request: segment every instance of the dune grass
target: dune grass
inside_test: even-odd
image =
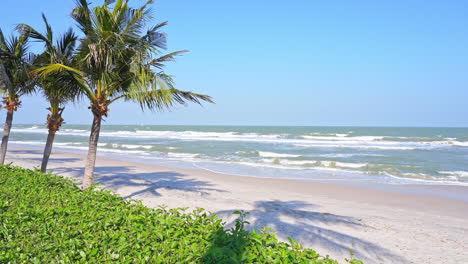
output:
[[[83,191],[72,181],[59,176],[8,166],[0,166],[0,263],[185,263],[317,263],[326,264],[339,262],[329,258],[321,256],[311,249],[306,249],[291,239],[289,243],[279,242],[274,234],[267,230],[250,232],[244,229],[244,213],[240,211],[235,227],[225,230],[220,219],[200,209],[189,211],[182,209],[149,208],[134,200],[126,200],[108,191],[91,189]]]

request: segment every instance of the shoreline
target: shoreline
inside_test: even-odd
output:
[[[468,217],[468,202],[429,195],[433,191],[459,192],[461,196],[468,193],[467,186],[428,185],[414,186],[403,186],[412,190],[412,194],[405,193],[405,190],[379,190],[374,188],[288,179],[277,179],[221,174],[195,169],[173,168],[121,160],[105,157],[100,154],[97,159],[96,168],[96,179],[105,188],[116,192],[124,197],[142,200],[145,205],[152,207],[164,204],[170,207],[189,207],[193,209],[200,207],[219,215],[229,226],[235,218],[232,214],[233,210],[251,211],[248,220],[253,228],[272,227],[283,240],[290,236],[306,246],[340,260],[349,257],[348,249],[354,249],[357,257],[368,263],[421,263],[445,260],[445,263],[460,263],[467,262],[468,240],[463,234],[467,233],[466,225]],[[83,154],[57,151],[52,153],[49,166],[56,174],[80,179],[84,168]],[[33,147],[29,148],[10,146],[6,159],[14,165],[30,168],[40,165],[42,150]]]
[[[261,177],[295,178],[304,180],[337,181],[346,184],[356,181],[379,186],[383,183],[396,184],[468,185],[468,168],[465,161],[468,130],[451,128],[414,129],[404,128],[355,127],[341,128],[311,128],[279,127],[247,129],[242,127],[233,128],[222,126],[216,127],[174,126],[151,126],[105,125],[101,136],[100,151],[113,155],[134,153],[140,164],[144,159],[165,166],[167,160],[182,163],[193,163],[203,169],[226,174]],[[67,125],[59,132],[60,140],[53,145],[72,152],[86,151],[89,134],[89,126],[79,125]],[[10,143],[26,144],[41,146],[48,131],[40,125],[19,125],[12,129],[15,135]]]
[[[201,167],[195,162],[176,160],[171,159],[163,160],[146,159],[129,154],[101,151],[96,154],[101,157],[106,157],[114,160],[127,161],[137,164],[162,167],[169,169],[187,169],[195,171],[200,171],[233,177],[241,177],[280,180],[319,183],[353,187],[369,189],[377,191],[391,192],[399,194],[420,195],[425,195],[447,199],[468,202],[468,184],[461,184],[413,179],[397,178],[403,181],[394,182],[390,181],[382,181],[382,179],[332,177],[322,178],[308,178],[310,179],[301,178],[245,175],[221,172]],[[86,150],[73,149],[59,146],[53,148],[59,153],[67,153],[81,155],[86,155]],[[12,147],[38,150],[42,151],[43,146],[13,143]]]

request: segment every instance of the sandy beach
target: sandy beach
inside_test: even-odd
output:
[[[349,257],[348,249],[353,249],[357,257],[369,263],[468,263],[468,202],[428,195],[433,190],[464,194],[468,193],[468,187],[460,186],[404,186],[404,191],[392,190],[380,190],[364,187],[293,180],[259,178],[228,175],[199,170],[170,168],[109,158],[102,154],[97,158],[96,179],[104,188],[114,191],[124,197],[142,200],[145,205],[152,207],[163,205],[170,207],[188,207],[193,209],[200,207],[219,215],[230,225],[235,218],[232,214],[232,210],[244,210],[250,212],[248,219],[252,228],[271,227],[282,240],[289,236],[309,247],[344,262],[344,258]],[[57,174],[75,178],[79,182],[83,172],[84,154],[57,152],[52,153],[49,169]],[[39,167],[43,153],[39,149],[9,146],[6,160],[14,165],[29,168]]]
[[[468,74],[467,1],[288,1],[190,1],[120,0],[38,1],[3,1],[0,13],[0,120],[4,121],[0,157],[0,263],[69,263],[279,263],[329,262],[379,264],[468,264]],[[174,210],[152,210],[159,207],[185,210],[187,214]],[[58,174],[76,183],[41,173]],[[280,243],[270,234],[254,232],[274,232]]]

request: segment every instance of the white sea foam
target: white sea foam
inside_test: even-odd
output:
[[[274,158],[267,159],[269,158],[263,158],[265,159],[260,159],[260,161],[265,163],[272,164],[287,166],[288,165],[301,166],[310,165],[308,166],[313,166],[314,162],[315,163],[317,162],[313,160],[291,160]]]
[[[298,147],[313,148],[347,148],[366,149],[370,149],[391,150],[410,150],[419,149],[416,147],[394,146],[372,145],[360,145],[356,144],[352,145],[348,144],[325,144],[327,143],[316,144],[306,143],[308,144],[300,143],[298,144],[293,144],[293,145]]]
[[[365,163],[353,163],[339,162],[335,162],[336,165],[334,166],[338,167],[349,168],[354,168],[354,169],[366,167],[368,165]]]
[[[306,160],[295,160],[285,159],[273,158],[271,159],[261,159],[262,162],[276,164],[276,165],[291,166],[302,166],[315,167],[338,168],[347,168],[356,169],[364,167],[368,166],[367,165],[366,163],[352,163],[346,162],[328,161]]]
[[[368,176],[364,176],[360,173],[353,170],[342,168],[318,167],[305,168],[307,172],[314,173],[311,175],[322,175],[321,180],[335,180],[333,179],[342,180],[344,179],[349,180],[380,180],[375,178],[379,176],[375,174]],[[431,177],[423,178],[406,178],[401,175],[398,176],[387,172],[381,172],[380,175],[384,175],[390,179],[379,179],[391,184],[412,184],[416,183],[423,184],[435,184],[458,185],[468,186],[468,182],[463,182],[451,180],[437,179]],[[258,168],[259,167],[275,169],[283,169],[295,171],[304,171],[304,168],[297,167],[285,166],[280,164],[266,163],[241,162],[238,164],[245,166]],[[221,173],[234,174],[231,172],[224,172],[221,170],[213,170],[194,164],[196,167],[210,171]],[[297,179],[311,179],[310,175],[306,176],[299,176],[298,174]],[[258,174],[239,174],[233,173],[242,176],[251,176],[258,177]],[[213,162],[216,163],[222,164],[225,162]],[[359,178],[353,178],[357,176]],[[318,179],[315,176],[314,179]]]
[[[166,154],[168,155],[168,156],[172,158],[191,159],[195,158],[199,155],[198,154],[190,153],[178,153],[170,152]]]
[[[437,173],[443,174],[454,177],[457,179],[462,178],[460,177],[467,178],[468,178],[468,171],[440,171]]]
[[[361,141],[373,141],[380,140],[384,138],[383,136],[360,136],[348,137],[347,134],[333,134],[337,137],[329,136],[314,136],[316,135],[311,136],[305,135],[301,136],[302,138],[307,139],[319,140],[332,141],[352,141],[356,142]]]
[[[316,156],[332,158],[343,158],[338,161],[327,160],[323,161],[294,159],[309,154],[299,155],[284,153],[278,149],[272,148],[273,151],[239,151],[217,157],[210,157],[201,149],[199,154],[189,153],[167,152],[172,146],[165,147],[167,153],[152,151],[153,145],[137,144],[107,143],[99,143],[99,152],[107,153],[133,154],[138,157],[150,156],[155,159],[174,160],[189,162],[223,162],[227,164],[246,165],[254,167],[260,167],[298,171],[302,170],[306,176],[316,172],[327,171],[331,174],[350,173],[358,175],[370,175],[369,177],[384,175],[395,177],[399,181],[405,179],[432,181],[439,183],[465,184],[468,178],[468,171],[459,170],[434,172],[433,175],[414,172],[407,172],[403,171],[396,173],[391,165],[381,168],[373,168],[380,164],[371,164],[369,160],[355,158],[351,163],[347,158],[361,156],[390,156],[394,154],[381,152],[386,154],[366,153],[360,153],[356,150],[352,153],[310,154]],[[468,142],[448,140],[444,140],[433,142],[397,142],[393,141],[383,142],[377,139],[365,141],[361,136],[360,140],[354,141],[347,139],[342,141],[330,140],[326,136],[321,140],[287,138],[279,133],[262,139],[266,142],[302,142],[308,148],[314,147],[321,148],[329,147],[360,148],[394,149],[415,148],[422,148],[421,146],[430,148],[441,145],[450,146],[461,143],[462,146]],[[88,149],[87,142],[55,142],[54,146],[84,151]],[[44,146],[44,141],[16,141],[10,143]],[[86,130],[62,131],[65,133],[88,134]],[[233,133],[228,133],[231,138],[241,137],[245,134]],[[246,138],[258,137],[254,140],[260,140],[257,134],[248,133]],[[243,152],[252,153],[241,158],[237,155]],[[32,131],[40,131],[40,128],[31,128]],[[170,134],[170,130],[163,132]],[[219,133],[212,132],[219,137]],[[256,152],[260,158],[256,157]]]
[[[11,132],[20,133],[31,133],[44,134],[48,134],[48,130],[44,128],[30,127],[32,128],[13,128],[12,127]]]
[[[311,136],[316,137],[322,137],[320,138],[327,137],[345,137],[349,135],[349,133],[310,133],[302,136],[305,137]]]
[[[341,167],[325,166],[330,164],[326,162],[321,164],[323,166],[316,166],[317,161],[311,161],[313,160],[305,161],[279,160],[277,159],[262,159],[260,163],[256,162],[240,162],[237,164],[253,167],[261,167],[275,169],[280,169],[298,171],[312,171],[319,172],[321,171],[331,173],[334,175],[338,173],[350,173],[354,174],[358,171],[345,167]]]
[[[103,147],[119,149],[132,149],[130,150],[137,149],[144,149],[148,150],[152,148],[154,146],[148,145],[138,145],[126,144],[108,143],[98,143],[98,146]]]
[[[320,133],[298,134],[276,133],[263,134],[254,129],[248,133],[240,132],[174,131],[178,129],[156,130],[126,130],[123,126],[119,131],[101,130],[101,138],[108,143],[99,142],[99,152],[127,154],[142,158],[149,157],[156,160],[166,160],[172,162],[182,161],[191,163],[222,162],[234,167],[244,165],[255,167],[288,170],[294,170],[293,174],[310,175],[316,173],[321,175],[349,173],[364,177],[370,177],[387,175],[401,179],[428,180],[440,182],[444,181],[456,183],[468,182],[468,172],[464,165],[451,168],[427,170],[418,158],[419,152],[410,150],[435,150],[424,154],[435,165],[448,163],[441,159],[453,160],[455,164],[462,164],[467,151],[468,143],[465,138],[452,136],[427,137],[421,133],[422,137],[382,136],[359,136],[352,132],[332,134]],[[65,149],[86,151],[88,147],[87,139],[90,135],[87,129],[64,128],[59,131],[57,139],[62,142],[54,142],[54,147]],[[42,126],[12,128],[12,143],[34,145],[43,148],[48,130]],[[407,156],[410,163],[409,167],[402,166],[401,159]],[[384,159],[370,158],[383,155]],[[437,148],[443,149],[440,156]],[[18,141],[22,137],[27,141]],[[266,151],[255,151],[261,149]]]
[[[367,166],[367,164],[363,163],[350,163],[346,162],[328,161],[319,161],[320,166],[332,168],[350,168],[354,169],[361,168]]]
[[[464,142],[456,141],[452,141],[452,145],[457,146],[459,146],[468,147],[468,141],[462,141]]]
[[[250,162],[246,161],[238,162],[237,164],[250,166],[253,167],[261,167],[277,169],[294,170],[302,170],[305,168],[297,166],[296,167],[292,166],[288,166],[279,164],[272,162],[273,160],[272,158],[270,163],[267,159],[266,159],[262,163],[254,162]]]
[[[85,133],[83,132],[89,133],[89,132],[88,130],[78,129],[62,129],[62,131],[70,132],[75,133]]]
[[[323,154],[319,155],[322,157],[335,158],[342,158],[359,157],[382,157],[386,155],[380,154],[361,153],[333,153],[331,154]]]
[[[283,153],[269,152],[259,151],[258,153],[260,157],[300,157],[300,155],[296,155]]]
[[[30,128],[12,128],[11,131],[15,133],[25,133],[44,134],[48,134],[48,129],[44,128],[32,127]],[[64,130],[60,130],[56,133],[59,135],[79,136],[89,136],[89,131],[85,130],[69,129],[62,129]]]
[[[147,153],[147,152],[140,150],[129,150],[113,148],[107,148],[105,147],[106,143],[100,143],[97,145],[102,147],[100,148],[99,148],[98,152],[109,152],[127,154],[143,154]],[[82,150],[88,150],[88,146],[89,145],[75,142],[54,142],[54,146],[60,147],[65,149]],[[30,145],[41,146],[45,145],[45,142],[29,141],[10,141],[10,143],[15,144],[23,144]]]
[[[152,146],[150,145],[134,145],[126,144],[122,144],[121,146],[122,148],[131,149],[140,149],[138,148],[148,149],[148,150],[152,148]]]
[[[366,154],[352,153],[348,154],[340,153],[335,153],[331,154],[324,154],[320,155],[321,157],[334,158],[347,158],[357,156],[364,155]]]
[[[14,141],[10,140],[9,143],[14,144],[18,144],[33,145],[45,145],[45,142],[31,141]]]
[[[441,147],[449,147],[453,146],[460,147],[464,147],[468,146],[468,142],[464,141],[456,141],[448,138],[437,140],[419,141],[422,138],[415,138],[412,142],[410,137],[403,141],[393,140],[385,140],[385,136],[349,136],[349,134],[320,134],[314,133],[300,136],[299,138],[292,138],[285,134],[266,134],[250,133],[228,132],[211,132],[189,131],[163,131],[141,130],[131,131],[127,130],[115,131],[104,130],[100,132],[100,137],[117,138],[154,139],[166,139],[186,141],[215,141],[238,142],[251,142],[262,143],[285,144],[302,147],[319,148],[347,148],[366,149],[399,150],[426,149]],[[59,135],[89,137],[89,131],[80,129],[63,129],[58,132]],[[29,128],[13,128],[12,131],[16,133],[27,133],[46,134],[49,132],[44,128],[33,127]]]

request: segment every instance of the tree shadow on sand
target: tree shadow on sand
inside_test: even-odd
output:
[[[208,195],[209,191],[225,192],[224,191],[210,187],[212,184],[205,181],[201,181],[189,178],[188,175],[172,171],[152,172],[135,172],[135,167],[127,166],[101,166],[95,168],[95,176],[96,182],[111,190],[118,190],[121,186],[134,191],[124,195],[124,198],[136,198],[139,196],[151,196],[158,197],[162,195],[158,190],[163,189],[180,190],[181,191],[196,192],[202,195]],[[73,168],[56,168],[52,171],[57,174],[63,174],[70,175],[80,181],[85,169],[75,167]]]
[[[31,158],[25,157],[21,157],[22,160],[39,162],[39,166],[41,161],[42,163],[42,158],[43,151],[39,150],[8,150],[8,154],[29,155],[40,155],[41,157],[41,158],[37,158],[29,157]],[[75,162],[80,161],[80,159],[76,158],[58,158],[53,156],[52,154],[49,160],[49,164],[52,163],[56,163]]]
[[[11,150],[9,149],[7,153],[12,154],[29,154],[42,155],[43,153],[44,152],[40,150],[30,149],[32,150],[27,149],[29,150]]]
[[[273,231],[278,232],[278,237],[283,240],[286,240],[288,235],[299,242],[311,247],[321,247],[326,249],[330,252],[335,252],[339,255],[345,256],[349,256],[349,250],[352,249],[356,255],[356,257],[369,263],[409,263],[406,259],[391,252],[377,245],[362,239],[341,232],[333,231],[334,226],[343,229],[366,228],[372,232],[372,228],[365,225],[358,219],[352,217],[312,211],[319,206],[301,201],[285,201],[273,200],[271,201],[259,201],[255,202],[255,208],[249,212],[249,216],[247,219],[251,224],[248,228],[260,230],[264,227],[271,227]],[[233,210],[226,210],[215,213],[225,219],[229,219],[227,223],[227,227],[233,226],[234,222],[232,215]]]

